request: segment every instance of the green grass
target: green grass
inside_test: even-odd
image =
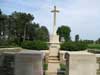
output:
[[[66,65],[64,64],[60,64],[60,69],[65,71],[66,69]]]
[[[88,48],[91,49],[100,49],[100,44],[88,44]]]
[[[46,63],[43,64],[43,69],[46,70],[48,69],[48,64]]]

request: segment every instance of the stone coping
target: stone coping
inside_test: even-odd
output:
[[[100,54],[96,54],[96,57],[100,57]]]
[[[49,44],[61,44],[61,42],[46,42]]]
[[[43,55],[43,52],[41,51],[34,50],[30,50],[19,48],[0,48],[0,53],[3,54],[1,53],[12,54],[36,54]]]
[[[100,54],[100,50],[98,49],[88,49],[87,51],[92,53],[99,54]]]
[[[17,53],[24,54],[42,54],[44,52],[33,50],[23,50]]]
[[[86,51],[66,51],[66,53],[70,54],[81,55],[89,55],[93,54],[94,55],[93,53],[90,53]]]

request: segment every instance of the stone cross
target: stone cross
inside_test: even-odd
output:
[[[54,6],[54,10],[50,11],[53,13],[54,13],[54,17],[53,26],[53,35],[56,35],[56,13],[58,13],[60,11],[56,9],[56,6]]]

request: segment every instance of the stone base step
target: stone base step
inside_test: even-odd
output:
[[[48,63],[60,63],[60,61],[56,60],[48,60]]]
[[[58,56],[58,53],[52,52],[48,54],[50,55],[48,56]]]
[[[58,63],[48,63],[48,70],[46,71],[50,72],[54,72],[54,73],[59,71],[60,69],[60,64]]]
[[[62,71],[56,72],[50,72],[46,71],[45,74],[48,75],[63,75],[61,74],[65,75],[66,71]]]
[[[49,53],[49,56],[58,56],[58,53],[56,54]]]
[[[57,75],[57,72],[48,72],[47,75]]]
[[[58,56],[50,56],[49,55],[48,60],[59,60]]]
[[[46,75],[57,75],[57,72],[46,72]]]

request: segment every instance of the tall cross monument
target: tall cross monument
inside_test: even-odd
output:
[[[53,32],[51,36],[50,37],[50,42],[53,43],[59,43],[59,37],[56,33],[57,28],[56,27],[56,17],[58,12],[59,14],[59,9],[58,11],[55,5],[54,8],[51,12],[53,13]]]
[[[54,16],[53,17],[53,22],[54,20],[53,25],[53,33],[50,37],[49,48],[49,55],[47,59],[48,59],[48,66],[47,75],[57,75],[59,70],[60,70],[60,66],[59,55],[59,46],[60,48],[59,43],[60,45],[59,41],[59,37],[56,33],[56,14],[60,11],[56,9],[56,6],[54,6],[54,10],[50,11],[52,12]]]
[[[54,6],[54,10],[50,11],[54,14],[53,18],[54,22],[53,20],[53,35],[56,35],[56,14],[59,13],[59,10],[56,9],[56,6]]]

